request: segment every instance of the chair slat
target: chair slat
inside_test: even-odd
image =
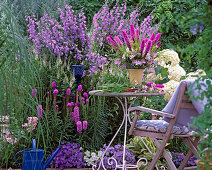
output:
[[[181,103],[180,108],[191,109],[195,109],[195,108],[192,103]]]

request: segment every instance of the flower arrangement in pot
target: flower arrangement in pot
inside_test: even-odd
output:
[[[155,63],[156,53],[157,49],[160,47],[161,43],[159,40],[161,36],[161,33],[159,33],[153,32],[150,37],[146,37],[146,33],[140,34],[140,30],[141,29],[137,28],[135,30],[134,25],[130,24],[130,35],[129,37],[126,31],[127,30],[122,30],[122,36],[121,40],[118,36],[114,36],[109,35],[107,38],[108,41],[119,57],[118,61],[121,65],[125,65],[128,71],[130,79],[130,82],[134,84],[136,80],[136,83],[141,84],[142,80],[142,75],[144,71],[144,69],[148,68],[152,68],[156,67],[156,61]],[[140,75],[138,80],[137,78],[139,74]]]

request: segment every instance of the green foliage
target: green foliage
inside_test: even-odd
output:
[[[130,139],[130,143],[127,146],[133,154],[137,156],[137,158],[145,158],[149,161],[147,162],[150,163],[152,159],[155,155],[157,151],[157,148],[155,144],[150,138],[146,137],[141,137],[136,136],[136,137]],[[167,167],[167,163],[165,163],[163,159],[160,159],[157,164],[158,167],[165,166],[163,167]],[[167,150],[170,156],[171,156],[171,153]],[[146,143],[146,147],[145,145]],[[168,143],[167,145],[169,145]]]

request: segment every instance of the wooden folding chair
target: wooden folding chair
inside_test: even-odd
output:
[[[185,93],[187,89],[186,84],[186,82],[182,82],[179,88],[179,92],[177,97],[177,101],[176,103],[172,114],[147,108],[141,106],[129,108],[128,112],[135,111],[136,111],[136,113],[133,121],[130,128],[129,133],[131,135],[141,136],[146,137],[150,137],[156,145],[158,149],[149,166],[147,170],[153,170],[156,165],[157,162],[162,154],[165,158],[171,170],[175,170],[177,169],[169,155],[165,149],[166,143],[175,136],[181,137],[189,147],[189,150],[186,156],[178,169],[183,170],[185,166],[186,166],[188,161],[193,154],[197,155],[197,145],[200,138],[199,136],[195,136],[188,132],[183,133],[183,129],[180,133],[176,133],[179,128],[175,126],[175,123],[177,119],[178,115],[179,112],[181,108],[194,109],[194,107],[191,101],[189,101],[189,98]],[[141,111],[143,111],[148,112],[155,115],[160,115],[170,119],[169,123],[164,120],[156,120],[152,121],[153,125],[151,125],[151,127],[144,126],[138,127],[138,123],[140,123],[138,120],[140,112]],[[154,127],[154,124],[157,121],[166,125],[167,125],[165,129],[158,129]],[[194,141],[192,138],[194,136]],[[145,121],[143,121],[144,123],[145,125]],[[158,140],[162,140],[162,142],[160,141]]]

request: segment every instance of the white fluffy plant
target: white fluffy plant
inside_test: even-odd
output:
[[[84,160],[89,168],[91,166],[93,165],[96,165],[99,160],[100,160],[103,153],[102,151],[94,152],[86,151],[84,154]]]
[[[167,70],[167,81],[163,82],[164,83],[164,87],[165,97],[164,95],[165,100],[169,101],[173,94],[180,81],[185,78],[185,80],[191,80],[196,79],[201,76],[204,76],[205,74],[206,73],[202,70],[198,70],[195,72],[188,73],[187,76],[185,71],[179,64],[180,60],[178,55],[174,50],[166,49],[157,53],[158,58],[157,56],[156,60],[158,61],[158,65]],[[153,81],[151,80],[158,81],[163,81],[164,79],[164,77],[162,73],[157,74],[157,76],[155,73],[151,73],[147,75],[147,81]]]

